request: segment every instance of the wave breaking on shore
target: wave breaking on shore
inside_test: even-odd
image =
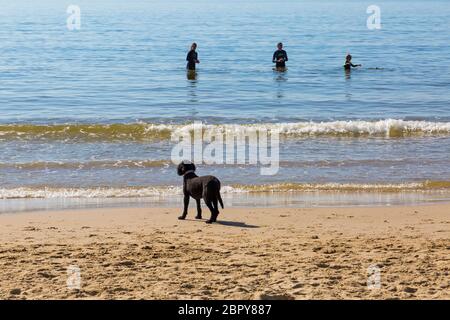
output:
[[[450,192],[450,181],[426,181],[420,182],[390,184],[368,184],[346,183],[326,183],[322,184],[304,183],[287,183],[255,185],[235,185],[222,187],[221,192],[225,194],[248,193],[272,193],[317,192],[345,192],[386,193],[413,192],[440,191]],[[163,197],[182,194],[182,186],[144,186],[142,187],[98,187],[76,188],[54,187],[30,187],[8,188],[0,188],[0,199],[43,199],[66,198],[142,198]]]
[[[450,122],[414,121],[395,119],[386,119],[375,121],[352,121],[306,122],[278,123],[232,124],[204,124],[202,128],[214,134],[238,134],[250,130],[267,130],[278,131],[280,135],[287,138],[324,137],[369,137],[374,136],[395,138],[419,136],[450,135]],[[168,140],[174,132],[193,133],[193,124],[165,124],[138,122],[136,123],[94,124],[54,124],[48,125],[26,124],[6,124],[0,125],[0,141],[15,140],[65,140],[96,141],[139,141]]]

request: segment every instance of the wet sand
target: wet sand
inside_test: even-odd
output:
[[[195,215],[192,207],[189,217],[193,220],[177,221],[180,209],[155,208],[121,209],[104,209],[23,213],[0,215],[0,298],[7,299],[268,299],[450,299],[450,205],[360,208],[314,208],[310,209],[280,208],[225,208],[218,224],[210,225],[193,219]],[[68,266],[80,267],[80,288],[67,287]]]

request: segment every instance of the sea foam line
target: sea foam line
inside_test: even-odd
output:
[[[450,122],[412,121],[396,119],[387,119],[375,121],[352,120],[346,121],[273,123],[239,124],[206,124],[201,127],[213,134],[236,134],[251,130],[276,130],[282,135],[287,137],[322,136],[371,136],[404,137],[416,135],[450,135]],[[170,139],[172,133],[191,133],[193,129],[193,124],[159,124],[139,122],[127,124],[72,124],[42,125],[20,124],[0,125],[0,140],[17,139],[25,139],[88,140],[159,140]]]
[[[426,181],[422,182],[376,184],[340,183],[326,183],[322,184],[306,183],[287,183],[256,185],[241,185],[223,186],[221,190],[222,194],[251,193],[303,192],[402,192],[429,191],[450,191],[450,181]],[[14,188],[0,188],[0,199],[43,199],[66,198],[140,198],[167,197],[175,195],[182,195],[182,187],[178,186],[150,186],[148,187],[103,187],[81,188],[24,187]]]

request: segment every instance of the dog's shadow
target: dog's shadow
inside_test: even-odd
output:
[[[255,225],[250,225],[244,222],[230,221],[219,220],[213,223],[215,224],[232,227],[247,228],[260,228],[259,226]],[[199,220],[190,219],[186,219],[186,221],[192,221],[203,222],[203,223],[207,220],[203,219]]]
[[[250,225],[244,222],[228,221],[218,220],[220,221],[215,222],[216,224],[233,227],[248,228],[259,228],[259,226],[254,225]]]

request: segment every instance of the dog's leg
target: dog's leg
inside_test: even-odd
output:
[[[190,198],[189,195],[184,195],[184,209],[182,215],[177,219],[182,220],[184,220],[186,217],[188,213],[189,199]]]
[[[215,211],[212,205],[212,203],[208,198],[205,202],[211,213],[211,217],[210,218],[206,223],[210,224],[214,222],[215,222]]]
[[[202,212],[200,199],[196,199],[197,205],[197,214],[196,219],[202,219]]]
[[[214,210],[215,213],[213,217],[213,220],[215,223],[219,214],[218,205],[218,201],[217,197],[215,197],[212,199],[212,203]]]

